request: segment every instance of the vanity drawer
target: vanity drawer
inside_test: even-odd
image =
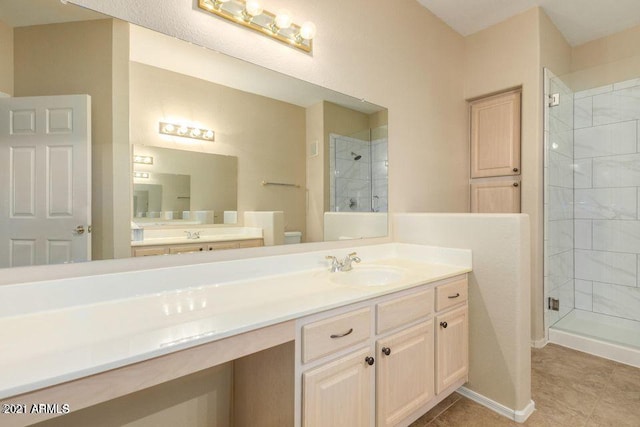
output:
[[[436,287],[436,311],[440,311],[456,305],[466,301],[468,296],[468,291],[467,276],[465,275],[448,283]]]
[[[371,309],[367,307],[362,309],[316,322],[303,326],[302,331],[302,362],[306,363],[367,340],[371,335]]]
[[[377,333],[379,334],[394,329],[403,325],[427,316],[433,312],[434,298],[434,289],[429,289],[385,302],[377,304]]]

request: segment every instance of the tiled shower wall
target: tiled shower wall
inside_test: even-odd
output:
[[[575,93],[574,132],[575,189],[574,194],[575,238],[575,308],[597,312],[634,320],[640,320],[640,291],[638,280],[640,255],[640,78]]]
[[[330,210],[337,212],[386,212],[388,204],[387,178],[388,163],[387,152],[388,144],[385,131],[385,135],[371,142],[355,138],[337,135],[331,135],[330,146],[330,168],[333,172],[330,176]],[[360,160],[355,160],[355,155],[361,155]]]
[[[574,148],[573,131],[573,93],[562,81],[545,69],[545,100],[552,93],[560,93],[560,105],[555,107],[545,106],[544,140],[545,144],[544,179],[545,184],[544,197],[544,211],[545,215],[544,234],[545,255],[544,268],[545,328],[549,327],[574,308],[574,249],[573,191],[573,152]],[[547,304],[549,297],[560,300],[560,311],[549,310]]]

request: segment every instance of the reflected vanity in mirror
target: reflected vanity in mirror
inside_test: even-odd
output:
[[[6,0],[0,7],[0,40],[14,52],[0,58],[0,92],[7,94],[8,112],[14,99],[89,94],[91,173],[81,178],[91,183],[84,194],[87,217],[72,223],[66,236],[53,239],[46,235],[16,234],[6,220],[0,221],[0,240],[7,249],[3,266],[27,265],[129,257],[142,247],[158,246],[162,239],[184,239],[184,243],[226,242],[235,237],[263,245],[386,236],[387,232],[387,109],[202,48],[59,0]],[[180,127],[211,130],[210,139],[160,133],[160,123],[173,123]],[[34,212],[47,209],[46,182],[22,198],[34,201]],[[32,185],[28,174],[20,187],[3,182],[7,199]],[[14,160],[2,150],[0,160],[7,171]],[[84,253],[73,252],[74,242],[84,238]],[[136,157],[153,157],[153,163],[135,162]],[[17,220],[6,205],[1,215]],[[23,215],[20,224],[29,224],[30,215]],[[79,171],[72,167],[64,170],[69,176]],[[58,247],[55,259],[48,256]]]

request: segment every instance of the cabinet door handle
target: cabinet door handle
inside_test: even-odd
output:
[[[341,334],[334,334],[330,335],[330,338],[334,339],[343,337],[348,335],[352,333],[353,332],[353,328],[350,328],[348,331]]]
[[[373,357],[369,356],[368,355],[365,359],[365,362],[370,366],[371,366],[375,363],[375,359]]]
[[[391,353],[391,349],[387,347],[383,347],[381,350],[384,355],[389,356]]]
[[[514,187],[518,187],[520,185],[516,182],[514,183],[513,184]]]
[[[460,295],[459,293],[455,293],[457,294],[453,296],[448,296],[449,299],[454,299],[459,297]]]
[[[448,325],[446,321],[442,322],[440,324],[441,327],[446,329]]]
[[[513,168],[513,172],[518,172],[519,170],[517,167],[515,168]]]

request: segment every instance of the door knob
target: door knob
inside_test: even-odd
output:
[[[448,325],[446,321],[442,322],[440,324],[441,327],[446,328],[447,328]]]
[[[384,355],[389,356],[391,353],[391,349],[387,347],[383,347],[381,350]]]
[[[370,366],[371,366],[375,363],[375,359],[373,357],[369,356],[368,355],[365,359],[365,362]]]
[[[83,225],[79,225],[74,229],[74,233],[78,235],[80,235],[84,234],[85,230],[84,226]]]

